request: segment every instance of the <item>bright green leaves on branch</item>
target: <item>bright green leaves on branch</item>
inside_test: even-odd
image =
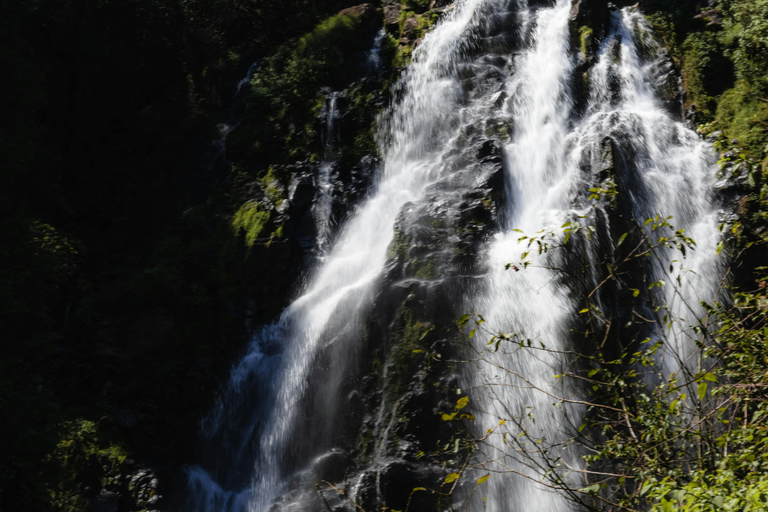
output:
[[[465,396],[458,400],[455,406],[455,410],[451,414],[443,413],[441,417],[443,421],[450,421],[456,419],[467,419],[474,422],[475,418],[471,413],[461,413],[459,412],[468,405],[469,401],[469,397]]]

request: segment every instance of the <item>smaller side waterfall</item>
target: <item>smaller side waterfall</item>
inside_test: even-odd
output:
[[[366,54],[366,60],[369,72],[370,73],[377,73],[381,68],[382,63],[380,55],[383,43],[387,35],[386,30],[382,27],[375,37],[373,46]]]
[[[338,103],[340,92],[334,91],[328,94],[323,110],[322,115],[325,120],[325,130],[323,135],[324,153],[322,162],[319,164],[316,183],[317,198],[313,208],[313,214],[317,228],[317,236],[316,243],[318,255],[322,256],[326,254],[331,242],[333,193],[331,178],[332,171],[337,158],[336,142],[338,137],[338,130],[339,110]]]

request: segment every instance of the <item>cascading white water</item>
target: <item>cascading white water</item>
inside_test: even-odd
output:
[[[522,253],[529,250],[526,241],[518,242],[522,232],[532,235],[541,230],[564,224],[578,179],[578,170],[566,165],[565,143],[569,134],[572,103],[568,90],[568,82],[573,64],[569,55],[568,21],[571,5],[569,0],[560,0],[554,8],[538,10],[530,21],[530,51],[519,55],[515,72],[506,86],[509,99],[504,107],[514,120],[516,131],[506,149],[508,198],[505,227],[491,244],[487,256],[488,275],[475,292],[465,298],[467,309],[479,312],[493,329],[518,335],[555,350],[561,350],[568,345],[568,317],[573,312],[567,290],[553,286],[554,273],[544,268],[530,268],[517,272],[504,270],[506,264],[523,260]],[[532,438],[556,442],[564,425],[563,410],[552,407],[555,399],[538,390],[552,390],[554,383],[553,375],[560,373],[558,357],[552,352],[535,352],[525,348],[511,354],[503,349],[486,357],[491,363],[467,368],[469,387],[481,386],[482,390],[474,395],[477,409],[486,412],[478,416],[478,424],[484,428],[499,424],[499,420],[532,414],[534,418],[528,430]],[[489,501],[475,503],[476,509],[495,511],[570,511],[570,504],[559,495],[549,492],[523,477],[506,475],[489,479],[483,494]],[[509,469],[525,473],[538,480],[537,475],[515,459],[506,456],[508,449],[507,440],[498,435],[490,439],[487,456],[498,461],[490,469],[507,473]],[[520,375],[522,379],[511,376],[493,365],[498,365]]]
[[[520,263],[529,247],[516,228],[531,236],[541,232],[562,232],[560,226],[586,213],[578,197],[592,186],[594,157],[600,154],[600,143],[610,137],[625,155],[631,155],[632,189],[623,190],[619,200],[630,201],[634,219],[641,221],[656,215],[674,218],[670,222],[697,241],[698,249],[684,259],[672,251],[659,251],[654,267],[655,279],[683,274],[680,286],[667,286],[655,306],[667,304],[671,316],[693,325],[704,313],[699,301],[717,299],[720,262],[714,249],[718,241],[717,214],[711,194],[715,173],[712,148],[666,111],[654,93],[656,60],[640,56],[638,37],[646,47],[655,45],[640,13],[635,8],[612,13],[614,27],[600,49],[598,61],[590,73],[590,95],[585,115],[571,120],[572,101],[566,83],[573,64],[567,55],[569,1],[559,1],[553,9],[540,11],[533,22],[532,50],[524,56],[511,82],[508,108],[518,130],[506,148],[510,197],[507,227],[488,248],[488,277],[475,294],[467,299],[467,307],[481,313],[491,327],[532,342],[534,347],[485,354],[486,363],[468,373],[469,385],[483,389],[476,394],[478,409],[485,412],[478,420],[483,427],[498,425],[499,419],[522,418],[528,435],[523,444],[539,438],[547,445],[555,445],[580,423],[581,408],[558,403],[558,398],[579,399],[578,391],[557,383],[556,374],[562,374],[564,362],[557,353],[571,349],[568,319],[577,311],[579,297],[569,297],[567,288],[553,285],[559,275],[548,266],[562,264],[548,255],[537,256],[535,244],[528,259],[534,265],[518,272],[505,269],[505,263]],[[507,474],[489,480],[488,502],[474,508],[493,511],[571,511],[575,506],[563,497],[537,485],[547,467],[536,468],[536,450],[522,456],[501,434],[519,435],[515,426],[501,428],[485,448],[493,463],[486,467]],[[684,328],[657,328],[656,337],[667,339],[665,369],[668,374],[679,370],[679,360],[684,360],[697,348]],[[564,466],[578,467],[578,455],[573,447],[561,455]],[[555,246],[565,238],[563,232],[547,242]]]
[[[333,448],[322,437],[343,407],[337,392],[356,339],[360,339],[358,323],[367,311],[384,267],[396,219],[407,203],[423,201],[426,188],[458,170],[467,132],[499,122],[515,127],[504,148],[507,201],[502,229],[484,253],[485,277],[461,299],[466,309],[480,312],[494,329],[514,333],[556,350],[569,347],[569,319],[577,300],[555,284],[555,272],[534,266],[517,272],[505,269],[505,264],[519,262],[526,248],[515,228],[531,235],[542,229],[557,229],[584,205],[576,199],[590,184],[582,165],[607,136],[632,147],[635,189],[625,191],[638,220],[657,214],[675,216],[674,224],[698,242],[700,248],[683,263],[698,276],[679,293],[667,288],[665,298],[674,312],[692,322],[701,311],[694,304],[715,294],[717,232],[710,191],[713,177],[711,149],[661,107],[652,90],[654,63],[640,54],[636,37],[651,45],[639,14],[629,9],[614,15],[615,27],[600,49],[598,61],[590,73],[590,94],[585,115],[577,117],[569,85],[577,58],[570,52],[569,29],[570,0],[557,0],[553,7],[529,7],[526,0],[466,0],[458,4],[422,41],[396,92],[399,99],[380,128],[384,170],[368,199],[355,210],[309,278],[302,295],[289,306],[275,324],[266,327],[254,338],[244,359],[233,369],[227,389],[204,425],[204,434],[220,446],[213,477],[199,466],[189,470],[189,510],[204,512],[265,512],[283,491],[293,475],[311,464],[313,458]],[[521,375],[528,383],[485,367],[466,372],[467,388],[492,384],[493,393],[474,393],[479,425],[531,412],[536,423],[530,435],[556,443],[568,423],[578,423],[579,407],[552,407],[553,398],[535,388],[553,391],[558,394],[578,392],[553,385],[563,361],[553,352],[514,351],[488,355],[493,362]],[[473,507],[494,511],[567,511],[571,503],[524,478],[511,475],[493,477],[484,488],[488,501]],[[493,35],[481,45],[477,35],[501,19],[513,24],[523,48],[512,55],[472,54],[494,45]],[[492,437],[488,455],[499,459],[495,469],[534,474],[514,457],[508,457],[501,436]],[[671,334],[670,350],[685,357],[689,344],[683,331]],[[322,415],[304,418],[303,400],[311,393]],[[389,419],[382,399],[376,432],[385,436]],[[332,367],[322,367],[322,353],[333,353]],[[571,452],[564,460],[575,465],[578,454]],[[673,262],[660,260],[658,272]],[[373,456],[385,455],[385,442]]]
[[[375,73],[379,71],[381,67],[381,57],[380,55],[383,43],[387,35],[386,30],[381,27],[375,38],[373,48],[366,53],[366,60],[369,71]]]
[[[654,278],[670,281],[663,289],[663,296],[655,306],[662,306],[674,323],[670,330],[659,329],[655,335],[666,340],[662,363],[667,374],[678,372],[686,360],[691,368],[695,362],[688,359],[698,349],[693,342],[698,336],[691,330],[705,314],[701,301],[712,303],[720,298],[723,260],[717,256],[717,244],[721,238],[718,228],[718,214],[713,195],[716,172],[715,158],[711,145],[701,140],[694,131],[670,117],[657,98],[653,86],[657,78],[654,74],[658,67],[655,60],[641,57],[639,46],[645,46],[648,53],[655,54],[660,50],[638,9],[626,9],[615,15],[615,35],[604,43],[600,59],[591,76],[593,83],[587,121],[576,131],[577,148],[594,141],[596,137],[613,137],[630,148],[634,158],[634,177],[631,204],[634,218],[642,222],[657,215],[671,218],[669,222],[695,241],[697,248],[684,258],[676,251],[660,251],[654,263]],[[611,74],[621,81],[618,98],[609,98]],[[616,45],[620,45],[618,64],[613,57]]]
[[[317,199],[313,207],[313,214],[317,228],[317,237],[316,241],[318,254],[322,256],[326,254],[331,241],[332,206],[333,198],[332,194],[331,171],[337,157],[335,145],[337,136],[337,124],[339,116],[338,100],[340,92],[334,91],[327,96],[325,109],[326,128],[324,136],[324,157],[318,168],[318,174],[316,182]]]
[[[499,0],[466,0],[454,9],[423,41],[415,53],[414,62],[405,73],[401,102],[393,113],[386,128],[388,136],[383,148],[384,164],[383,174],[369,199],[357,209],[338,235],[334,246],[310,279],[305,292],[286,309],[277,323],[264,329],[251,343],[249,353],[232,372],[229,385],[211,416],[204,423],[204,433],[210,438],[221,437],[229,464],[238,468],[254,435],[258,438],[255,446],[252,485],[247,489],[225,490],[200,467],[189,469],[190,509],[200,511],[241,511],[245,503],[249,512],[267,511],[290,477],[290,470],[298,461],[288,459],[294,444],[310,432],[301,432],[298,403],[307,390],[309,373],[320,352],[334,342],[337,333],[355,328],[358,316],[367,304],[386,259],[396,217],[407,201],[418,201],[427,185],[441,177],[446,168],[440,155],[447,151],[444,141],[454,137],[472,106],[463,105],[463,92],[455,76],[455,65],[475,26],[485,21],[477,11]],[[247,418],[232,416],[241,413],[249,386],[260,388],[259,403],[254,405]],[[324,413],[326,421],[332,421],[338,406],[332,389],[328,389]],[[327,375],[328,380],[340,379],[345,361],[336,361]],[[264,353],[267,346],[274,354]]]

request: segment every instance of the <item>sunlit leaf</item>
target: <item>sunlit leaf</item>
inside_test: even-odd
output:
[[[459,475],[461,474],[453,472],[455,473],[450,473],[445,479],[445,483],[450,483],[456,481],[461,476]]]
[[[491,477],[491,475],[490,473],[480,477],[477,481],[477,485],[483,484],[485,482]]]

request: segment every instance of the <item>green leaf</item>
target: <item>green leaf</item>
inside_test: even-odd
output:
[[[445,483],[450,483],[456,481],[461,476],[459,475],[461,474],[453,472],[455,473],[450,473],[445,479]]]
[[[467,396],[460,398],[457,402],[455,408],[457,410],[459,410],[463,408],[468,404],[469,400],[468,396]]]
[[[476,332],[476,330],[474,329],[472,330],[471,330],[468,336],[471,339],[475,336]]]
[[[708,386],[707,382],[703,381],[698,385],[697,391],[698,393],[699,400],[703,400],[706,395],[707,390]]]
[[[450,421],[454,419],[457,413],[455,412],[450,414],[443,413],[441,417],[443,421]]]
[[[491,476],[491,474],[490,473],[480,477],[477,481],[477,485],[480,485],[487,481]]]
[[[624,241],[627,238],[628,234],[629,233],[625,233],[621,235],[617,243],[616,247],[619,247]]]
[[[595,484],[581,489],[579,491],[583,493],[590,494],[595,494],[600,491],[600,486],[599,484]]]
[[[704,379],[709,381],[712,382],[717,382],[717,378],[716,377],[713,373],[709,372],[708,372],[704,375]]]
[[[631,289],[632,291],[633,297],[638,297],[640,292],[639,289]]]

